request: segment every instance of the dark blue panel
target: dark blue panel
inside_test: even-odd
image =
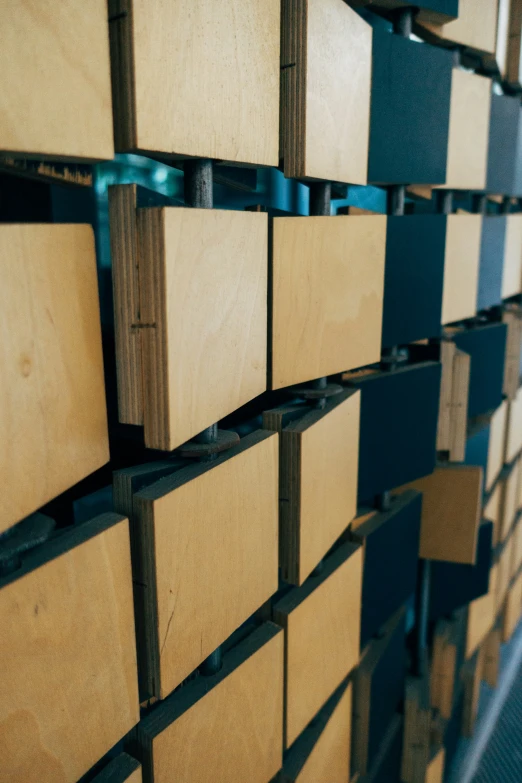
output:
[[[486,476],[487,468],[490,429],[489,422],[487,424],[467,438],[464,463],[468,465],[474,465],[482,467]]]
[[[481,243],[477,305],[477,312],[491,307],[501,303],[502,293],[501,294],[503,265],[507,217],[502,215],[485,216],[482,223]]]
[[[358,499],[360,503],[373,501],[375,495],[427,475],[433,471],[435,464],[437,423],[439,402],[441,365],[437,362],[426,362],[407,366],[392,373],[380,372],[354,379],[352,384],[360,388],[361,394]]]
[[[401,37],[380,29],[373,29],[373,60],[368,181],[375,183],[393,183],[443,184],[446,179],[446,169],[452,70],[452,55],[448,51]]]
[[[496,323],[471,329],[455,334],[454,339],[457,347],[471,355],[471,361],[468,406],[468,417],[472,418],[495,410],[502,403],[505,352],[506,348],[507,326],[501,323]]]
[[[490,193],[512,195],[515,189],[515,169],[514,164],[517,152],[518,131],[520,116],[520,100],[516,97],[493,94],[491,103],[486,190]]]
[[[424,338],[440,336],[446,229],[446,215],[412,215],[401,217],[388,217],[387,228],[382,340],[383,347],[411,342]]]

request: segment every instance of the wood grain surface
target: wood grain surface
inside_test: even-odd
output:
[[[444,275],[441,322],[447,324],[475,316],[477,303],[479,269],[482,223],[482,215],[448,215],[446,223],[446,239],[444,269]]]
[[[90,226],[82,225],[5,224],[0,227],[0,254],[2,258],[3,283],[0,289],[0,436],[0,469],[4,488],[0,519],[0,532],[14,524],[105,464],[109,458],[106,405],[97,276],[93,233]]]

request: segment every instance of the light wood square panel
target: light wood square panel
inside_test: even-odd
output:
[[[522,289],[522,214],[513,214],[507,216],[507,221],[504,254],[504,261],[502,279],[502,298],[504,299],[519,294]]]
[[[276,389],[375,362],[380,358],[386,235],[386,216],[358,216],[275,218],[273,222],[272,359],[272,388]]]
[[[455,214],[446,216],[446,236],[441,324],[446,324],[476,316],[482,225],[482,215],[459,215]]]
[[[486,186],[488,142],[492,82],[487,78],[458,69],[453,69],[452,76],[447,167],[445,188],[483,190]]]
[[[304,729],[342,681],[357,664],[359,659],[359,648],[362,576],[362,547],[347,542],[332,554],[325,563],[323,570],[317,576],[311,576],[303,586],[292,590],[273,607],[273,619],[285,628],[286,639],[285,668],[285,747],[290,746]]]
[[[2,21],[4,32],[2,39],[3,88],[0,97],[0,151],[60,159],[112,159],[114,154],[111,97],[107,0],[63,0],[51,9],[47,4],[39,2],[21,3],[16,0],[5,0],[2,4]]]
[[[132,729],[139,719],[139,711],[129,531],[128,521],[115,514],[106,514],[60,534],[24,560],[21,570],[0,581],[0,619],[3,630],[0,640],[0,657],[4,679],[0,707],[0,778],[11,783],[74,783]]]
[[[509,641],[517,626],[520,618],[522,606],[522,572],[516,578],[510,587],[507,595],[503,618],[502,633],[502,639],[505,644]]]
[[[323,410],[314,410],[302,405],[285,406],[263,413],[263,427],[280,432],[280,562],[283,578],[290,583],[301,585],[339,537],[346,529],[356,513],[359,440],[360,390],[349,390],[328,401]]]
[[[473,565],[476,561],[478,532],[482,497],[483,471],[481,467],[459,465],[437,466],[431,475],[407,485],[423,492],[423,497],[419,554],[421,558]]]
[[[459,0],[458,18],[441,25],[436,25],[419,22],[423,27],[436,38],[449,43],[455,43],[486,54],[492,55],[496,52],[497,30],[497,14],[498,0]]]
[[[280,54],[280,0],[265,0],[261,6],[256,0],[226,0],[216,3],[205,0],[109,0],[110,14],[115,19],[110,23],[116,148],[121,151],[153,152],[166,156],[194,156],[260,165],[278,165]]]
[[[3,224],[0,228],[0,253],[3,281],[0,291],[0,467],[3,487],[0,515],[0,532],[16,523],[106,463],[109,457],[106,404],[94,238],[91,226],[71,225]]]
[[[285,755],[283,769],[277,779],[278,783],[316,783],[323,780],[332,783],[346,783],[349,779],[351,747],[352,703],[352,682],[342,684],[306,729],[302,733]]]
[[[366,185],[369,133],[372,33],[370,25],[342,0],[283,0],[282,25],[282,151],[285,177],[316,178]]]
[[[268,783],[282,766],[283,671],[284,643],[283,632],[272,623],[265,623],[224,656],[223,665],[218,673],[189,683],[166,700],[137,726],[137,753],[142,759],[145,780],[154,783],[171,783],[176,780],[185,783],[227,783],[243,781],[250,783]]]
[[[517,510],[519,473],[519,467],[518,463],[514,463],[510,468],[506,468],[499,480],[501,487],[500,522],[500,540],[504,541],[507,537],[513,525]]]
[[[489,491],[499,475],[502,469],[504,462],[504,455],[506,432],[506,425],[508,413],[508,404],[504,400],[491,417],[489,428],[489,436],[487,460],[487,466],[485,478],[485,490]]]
[[[278,438],[276,434],[261,430],[243,438],[240,443],[212,462],[188,465],[134,493],[125,491],[126,470],[115,476],[115,504],[121,510],[126,509],[132,520],[136,550],[134,579],[140,589],[144,638],[139,640],[143,679],[140,683],[143,695],[164,698],[194,670],[278,589]],[[133,470],[133,476],[143,487],[149,467],[145,465],[143,474]]]
[[[142,346],[142,364],[144,376],[144,420],[146,445],[151,448],[172,450],[218,420],[266,390],[267,305],[267,215],[259,213],[169,207],[138,209],[139,260]]]

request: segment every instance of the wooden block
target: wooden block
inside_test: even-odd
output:
[[[497,614],[502,610],[509,588],[511,578],[512,546],[513,539],[511,535],[503,545],[497,559],[498,564],[497,575],[496,605],[495,609]]]
[[[497,483],[484,504],[483,513],[484,518],[493,522],[493,538],[492,543],[495,548],[499,542],[500,530],[500,514],[501,492],[501,484]]]
[[[518,307],[510,305],[508,309],[503,311],[502,316],[502,321],[507,325],[507,333],[506,350],[503,391],[509,401],[513,402],[516,399],[519,387],[520,373],[520,359],[522,355],[522,310]]]
[[[456,349],[455,343],[450,340],[441,340],[440,347],[441,378],[439,408],[437,431],[437,451],[449,451],[451,440],[451,423],[452,401],[453,377],[454,360]]]
[[[347,541],[330,556],[320,574],[310,577],[302,587],[293,589],[273,607],[273,619],[285,628],[285,747],[289,747],[303,730],[339,684],[358,663],[360,627],[362,570],[362,548]]]
[[[477,300],[477,312],[501,303],[502,295],[502,274],[507,222],[507,215],[485,215],[482,221],[482,228],[480,258],[478,291]]]
[[[115,758],[93,779],[92,783],[142,783],[142,772],[140,763],[135,759],[126,753],[122,753]]]
[[[490,687],[495,688],[498,683],[498,679],[500,659],[500,653],[502,636],[500,627],[498,624],[489,633],[483,645],[484,649],[483,674],[483,679]]]
[[[507,216],[507,222],[502,283],[502,299],[507,298],[519,294],[522,289],[522,214],[513,214]]]
[[[464,685],[464,707],[461,730],[463,737],[470,738],[473,736],[475,723],[477,715],[483,664],[483,650],[480,648],[473,658],[467,661],[462,668],[461,675]]]
[[[282,146],[285,177],[318,178],[366,185],[369,135],[372,29],[358,14],[341,0],[284,0],[282,4],[282,50],[281,54],[282,80],[281,110],[282,114]]]
[[[431,716],[429,693],[429,681],[427,677],[419,678],[410,676],[406,680],[404,715],[404,731],[401,775],[400,779],[406,783],[424,783],[430,755],[430,738]]]
[[[141,322],[136,326],[142,335],[142,364],[144,376],[144,408],[145,442],[149,448],[172,450],[212,424],[266,390],[267,244],[267,215],[262,213],[166,207],[138,209],[139,265]]]
[[[468,417],[473,418],[490,412],[498,408],[502,402],[502,396],[507,329],[506,325],[501,323],[491,323],[486,325],[460,331],[455,334],[453,338],[458,348],[469,354],[471,358],[468,405]]]
[[[507,537],[513,525],[517,510],[519,467],[517,462],[504,470],[500,480],[501,484],[500,519],[500,525],[499,532],[500,540],[504,541]]]
[[[276,435],[260,430],[242,439],[239,445],[230,449],[212,462],[189,465],[132,494],[132,481],[125,470],[115,476],[115,505],[121,509],[126,508],[132,521],[135,546],[134,581],[143,592],[145,634],[142,665],[141,695],[164,698],[278,589],[278,537],[277,533],[278,469],[278,443]]]
[[[507,643],[510,639],[519,622],[521,612],[522,600],[522,571],[512,583],[508,589],[503,618],[502,633],[502,642]]]
[[[468,617],[466,639],[466,648],[465,655],[466,659],[472,656],[479,646],[481,646],[492,629],[495,622],[496,610],[496,600],[498,565],[493,565],[490,572],[489,579],[489,588],[487,593],[483,596],[470,602],[468,612]]]
[[[364,558],[361,621],[361,649],[363,649],[372,637],[380,632],[384,626],[399,608],[407,602],[416,589],[421,510],[421,493],[407,491],[393,497],[390,510],[385,512],[364,512],[353,521],[351,528],[351,539],[364,546]]]
[[[327,780],[332,783],[345,783],[349,779],[351,747],[352,703],[352,683],[343,683],[292,746],[285,754],[283,769],[278,778],[279,783],[316,783],[320,780]]]
[[[498,0],[497,27],[497,34],[495,58],[496,64],[503,79],[506,77],[507,65],[510,9],[511,0]]]
[[[473,317],[476,315],[482,224],[482,215],[447,215],[446,220],[446,239],[444,263],[444,278],[442,298],[442,314],[441,319],[442,325]]]
[[[261,6],[253,0],[231,0],[209,7],[206,0],[166,2],[155,0],[110,0],[110,15],[115,18],[110,23],[116,148],[120,151],[152,152],[165,157],[201,157],[260,165],[278,165],[278,154],[280,46],[280,0],[269,0]]]
[[[3,663],[3,697],[0,709],[0,750],[2,761],[2,776],[11,783],[76,781],[139,721],[139,708],[128,521],[115,514],[105,514],[61,533],[24,560],[21,569],[0,581],[0,615],[3,631],[0,641],[0,658]]]
[[[438,711],[443,719],[450,720],[452,712],[458,652],[457,645],[456,623],[452,620],[439,619],[435,625],[433,637],[430,676],[430,703],[432,708]]]
[[[430,575],[429,620],[436,620],[441,617],[449,615],[470,602],[488,593],[490,578],[490,572],[492,561],[492,544],[493,526],[491,522],[483,522],[479,527],[475,561],[474,565],[451,562],[441,562],[435,561],[431,564]]]
[[[508,42],[507,43],[506,74],[507,82],[513,85],[518,85],[522,82],[521,73],[521,42],[522,20],[522,4],[521,0],[511,0],[510,5]]]
[[[484,190],[486,186],[487,158],[492,84],[491,80],[466,71],[453,68],[452,75],[447,169],[445,187],[455,189]]]
[[[280,432],[280,479],[279,483],[280,535],[280,562],[283,578],[293,584],[302,584],[346,528],[356,514],[359,437],[360,394],[359,390],[350,390],[328,400],[324,409],[315,410],[303,405],[284,406],[263,413],[263,427]]]
[[[425,34],[431,34],[435,39],[439,39],[443,42],[459,44],[468,48],[473,49],[481,53],[494,54],[496,47],[497,17],[497,8],[498,0],[459,0],[458,18],[441,25],[426,24],[419,20],[424,29]]]
[[[142,760],[145,780],[152,780],[156,783],[169,783],[174,780],[182,780],[187,783],[228,783],[233,780],[265,783],[273,777],[282,765],[283,665],[284,643],[283,634],[273,623],[265,623],[225,655],[221,670],[215,675],[199,678],[173,694],[138,725],[135,739],[136,751]]]
[[[43,6],[21,5],[13,0],[8,0],[3,9],[3,21],[10,34],[5,36],[2,47],[4,88],[0,100],[0,151],[63,160],[96,160],[113,158],[112,116],[106,0],[95,0],[87,4],[79,0],[64,0],[51,16]]]
[[[506,434],[506,425],[508,413],[508,405],[504,400],[493,414],[490,421],[488,451],[487,468],[485,476],[485,490],[489,491],[500,473],[503,466]]]
[[[41,225],[5,224],[0,227],[0,253],[3,258],[3,285],[0,292],[0,330],[3,336],[0,349],[3,382],[0,388],[0,428],[2,444],[0,467],[4,487],[0,521],[0,532],[16,523],[106,463],[109,457],[105,392],[94,239],[91,227],[83,225]]]
[[[447,216],[441,215],[409,215],[388,217],[387,225],[382,334],[382,347],[412,342],[419,339],[439,336],[441,331],[441,315],[443,288],[446,227]],[[427,259],[425,264],[418,264],[419,257]]]
[[[445,758],[445,748],[440,748],[431,759],[428,765],[425,779],[426,783],[443,783]]]
[[[333,217],[308,217],[274,218],[273,225],[272,349],[271,388],[276,389],[374,362],[380,358],[384,275],[386,216],[337,216]]]
[[[452,67],[451,55],[446,51],[391,34],[386,30],[374,28],[368,181],[377,184],[443,184],[446,180],[446,169],[449,126]]]
[[[368,773],[378,755],[380,745],[388,727],[404,698],[406,667],[405,624],[405,611],[402,607],[384,627],[382,636],[371,641],[363,652],[360,663],[354,674],[354,700],[353,723],[353,766],[362,777]]]
[[[457,349],[453,361],[453,376],[451,410],[451,425],[449,458],[453,461],[464,461],[469,393],[469,388],[471,365],[471,357],[466,353]]]
[[[419,556],[426,559],[441,560],[472,565],[476,562],[478,529],[480,522],[480,510],[482,493],[483,473],[482,468],[462,465],[439,465],[432,474],[423,479],[411,483],[407,486],[423,491],[423,496]]]
[[[491,108],[489,130],[488,159],[486,190],[490,193],[494,194],[515,195],[517,190],[516,181],[517,167],[516,169],[517,148],[519,140],[520,116],[520,101],[515,97],[507,95],[498,95],[493,92],[491,100]]]
[[[435,464],[437,422],[440,388],[440,364],[436,362],[420,362],[406,365],[393,372],[374,371],[364,374],[350,373],[343,375],[343,380],[361,389],[361,413],[360,426],[358,499],[360,504],[370,501],[373,506],[374,495],[393,488],[432,472]]]

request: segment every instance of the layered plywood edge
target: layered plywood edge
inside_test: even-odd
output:
[[[282,766],[284,633],[272,623],[264,623],[225,655],[222,668],[216,675],[198,678],[173,694],[140,722],[128,745],[143,763],[145,780],[157,783],[169,783],[174,780],[201,783],[211,780],[217,783],[228,783],[232,780],[262,783],[272,779]]]
[[[449,720],[452,714],[458,653],[457,644],[457,628],[454,620],[440,619],[435,625],[432,644],[430,674],[430,703],[432,708],[438,711],[444,720]]]
[[[509,401],[513,402],[517,396],[520,382],[520,357],[522,353],[522,310],[518,307],[511,306],[507,309],[503,309],[502,318],[507,327],[506,352],[504,374],[503,392]]]
[[[24,559],[20,570],[0,581],[0,615],[3,631],[0,641],[0,655],[4,672],[3,697],[0,707],[0,752],[2,760],[2,778],[11,783],[77,781],[139,721],[136,649],[135,643],[129,529],[127,520],[115,514],[106,514],[61,533]]]
[[[261,429],[253,433],[212,462],[173,466],[167,476],[168,466],[151,464],[123,470],[114,475],[114,506],[130,516],[133,532],[133,575],[135,587],[140,661],[140,687],[142,698],[153,696],[163,699],[278,590],[278,436]]]
[[[326,375],[337,373],[377,361],[380,356],[383,303],[386,232],[386,216],[357,216],[274,218],[272,257],[271,389],[277,389]]]
[[[112,159],[114,154],[110,76],[109,46],[106,0],[96,0],[86,3],[81,0],[63,0],[51,13],[44,5],[7,0],[2,7],[4,27],[10,33],[4,36],[2,50],[4,89],[0,98],[0,152],[66,161]]]
[[[497,686],[500,666],[500,653],[502,638],[500,623],[497,621],[494,628],[491,629],[483,644],[484,651],[483,668],[483,679],[489,686],[493,688]]]
[[[491,417],[489,428],[489,436],[487,462],[487,466],[485,478],[485,491],[489,491],[498,477],[504,465],[504,456],[506,433],[506,426],[508,414],[508,403],[504,400]]]
[[[369,134],[372,33],[371,26],[341,0],[282,0],[281,100],[281,153],[286,177],[324,179],[366,185]]]
[[[446,44],[458,44],[491,57],[495,54],[497,35],[497,12],[498,0],[459,0],[458,18],[440,25],[423,22],[421,18],[415,26],[417,34]]]
[[[507,48],[506,69],[505,76],[509,84],[518,85],[522,83],[521,60],[521,42],[522,20],[522,4],[521,0],[510,0],[510,8],[508,34]]]
[[[362,563],[362,547],[348,542],[339,547],[326,561],[321,573],[310,576],[303,586],[294,588],[273,607],[273,619],[285,628],[285,748],[290,746],[342,681],[358,663],[361,607]]]
[[[116,150],[147,152],[170,158],[195,156],[255,165],[278,165],[280,54],[280,0],[266,0],[261,7],[255,0],[230,0],[210,5],[204,0],[165,2],[161,0],[110,0],[109,7]]]
[[[263,427],[279,432],[280,452],[279,506],[280,510],[280,562],[283,578],[293,584],[301,585],[339,537],[346,529],[356,513],[359,439],[360,394],[359,390],[349,390],[327,401],[324,410],[314,410],[307,406],[294,404],[267,411],[263,414]]]
[[[470,356],[456,347],[455,343],[450,340],[442,340],[440,346],[441,377],[440,396],[437,436],[437,451],[448,452],[450,461],[464,461],[466,442],[467,412],[469,389],[470,363]]]
[[[145,425],[145,444],[150,448],[172,450],[266,390],[268,243],[267,215],[262,213],[168,207],[135,209],[136,199],[135,186],[119,186],[110,190],[110,206],[119,408],[120,420],[125,423]]]
[[[5,224],[0,226],[0,254],[2,258],[3,284],[0,291],[0,364],[2,368],[0,383],[0,470],[3,480],[3,496],[0,514],[0,533],[15,524],[108,462],[109,453],[102,345],[94,237],[90,225]]]

